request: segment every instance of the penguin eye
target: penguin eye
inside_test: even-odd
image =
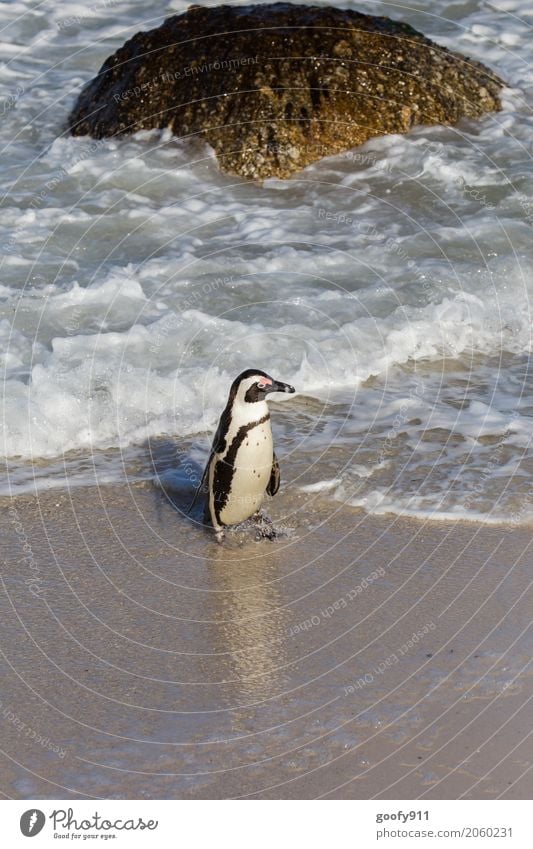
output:
[[[267,384],[260,382],[257,383],[257,387],[259,390],[263,390],[266,388]]]

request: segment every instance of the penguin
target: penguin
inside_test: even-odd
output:
[[[212,524],[218,542],[223,542],[225,526],[236,525],[258,513],[266,493],[272,496],[276,494],[280,485],[280,470],[274,451],[269,409],[266,400],[269,394],[274,392],[295,393],[294,387],[276,380],[259,369],[246,369],[234,380],[212,444],[211,453],[189,511],[191,510],[200,492],[206,493],[205,519]],[[272,528],[266,536],[276,536]]]

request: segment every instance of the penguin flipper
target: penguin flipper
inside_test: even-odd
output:
[[[207,492],[206,482],[210,465],[213,458],[213,452],[211,455],[207,463],[205,468],[200,482],[196,490],[192,501],[187,511],[187,515],[189,515],[195,504],[197,500],[200,493],[206,494]]]
[[[279,464],[276,456],[274,452],[273,456],[273,460],[270,478],[267,486],[266,491],[270,496],[274,496],[278,492],[280,485],[280,480],[281,480]]]
[[[231,406],[228,404],[222,414],[213,440],[209,459],[206,465],[199,485],[196,491],[192,501],[187,511],[187,515],[190,513],[196,502],[200,493],[207,494],[209,489],[206,484],[210,466],[214,458],[214,455],[224,450],[226,445],[224,435],[227,431],[231,415]],[[209,514],[208,508],[205,515]]]

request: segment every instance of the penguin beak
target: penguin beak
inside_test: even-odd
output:
[[[279,381],[273,380],[271,385],[266,386],[264,391],[267,393],[274,392],[295,393],[295,388],[288,384]]]

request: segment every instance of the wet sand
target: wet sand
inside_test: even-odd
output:
[[[253,531],[238,533],[221,546],[177,511],[178,504],[148,484],[59,491],[2,501],[1,691],[1,793],[14,798],[478,798],[531,798],[533,782],[531,728],[533,681],[530,660],[533,650],[530,530],[462,523],[430,523],[389,516],[379,517],[315,500],[309,514],[304,496],[279,495],[268,510],[287,532],[276,542],[255,541]]]

